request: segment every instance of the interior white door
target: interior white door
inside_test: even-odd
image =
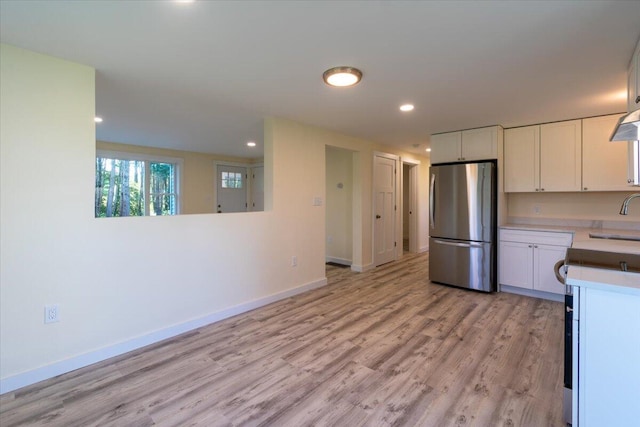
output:
[[[409,199],[409,251],[416,254],[418,251],[418,216],[417,212],[418,204],[418,193],[419,169],[418,165],[412,165],[409,171]]]
[[[252,178],[251,185],[251,211],[264,211],[264,166],[258,166],[251,169]]]
[[[247,212],[247,168],[243,167],[219,164],[217,167],[217,213],[240,212]]]
[[[396,169],[397,159],[395,156],[383,154],[376,154],[374,162],[374,264],[377,266],[392,261],[396,259],[396,243],[395,234],[396,212]]]

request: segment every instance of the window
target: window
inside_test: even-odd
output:
[[[222,188],[235,188],[239,189],[243,188],[242,175],[241,173],[227,172],[223,171],[221,174],[221,178]]]
[[[99,153],[96,159],[95,207],[95,217],[148,216],[175,215],[179,212],[177,176],[179,159],[174,162],[156,159],[145,159],[138,155],[123,153]]]

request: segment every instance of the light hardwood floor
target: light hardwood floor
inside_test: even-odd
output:
[[[407,254],[397,261],[360,274],[338,267],[326,267],[329,285],[92,366],[0,396],[0,427],[23,425],[50,426],[354,426],[561,426],[563,306],[559,303],[503,293],[489,295],[429,283],[427,254]]]

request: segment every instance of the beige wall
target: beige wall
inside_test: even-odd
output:
[[[634,191],[628,192],[596,192],[574,193],[509,193],[508,198],[508,217],[567,219],[637,222],[640,221],[640,202],[631,201],[629,215],[625,216],[619,215],[621,204],[625,197]],[[538,207],[540,214],[535,214]]]
[[[325,147],[329,145],[353,150],[353,262],[363,267],[372,264],[372,163],[374,143],[285,120],[271,118],[265,121],[265,211],[227,215],[188,215],[164,217],[128,217],[105,220],[94,218],[93,208],[95,164],[95,101],[94,70],[81,65],[4,45],[0,52],[1,80],[0,179],[0,389],[5,391],[84,366],[297,292],[325,284],[325,206],[313,206],[313,197],[325,198]],[[60,322],[43,324],[45,304],[59,304]],[[298,266],[291,266],[291,256],[297,256]],[[426,204],[426,194],[421,199],[422,210]],[[427,160],[420,165],[426,171]]]
[[[265,142],[265,200],[271,211],[220,215],[186,215],[170,217],[129,217],[106,220],[94,218],[92,204],[95,169],[94,69],[2,44],[0,61],[2,122],[0,138],[1,159],[0,344],[0,375],[2,390],[40,380],[137,347],[255,306],[295,290],[324,284],[324,209],[311,206],[311,196],[324,194],[324,145],[305,144],[314,134],[300,129],[300,138],[294,138],[274,120],[267,124]],[[60,323],[43,324],[45,304],[59,304]],[[298,267],[291,267],[291,256],[298,256]]]
[[[328,146],[326,151],[326,260],[340,262],[351,265],[352,259],[353,233],[353,152]]]
[[[114,151],[177,158],[183,160],[181,176],[182,181],[181,190],[181,214],[199,214],[216,212],[215,193],[215,172],[214,161],[221,161],[249,164],[261,163],[263,159],[251,159],[223,156],[186,151],[156,148],[102,141],[96,141],[97,150]]]

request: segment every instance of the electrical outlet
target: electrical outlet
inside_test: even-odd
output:
[[[58,322],[59,320],[59,308],[57,304],[53,305],[45,305],[45,314],[44,323],[51,323]]]
[[[293,267],[297,266],[297,256],[292,256],[291,261],[291,266]]]
[[[535,205],[533,208],[534,212],[536,215],[540,214],[541,210],[540,206],[539,205]]]

